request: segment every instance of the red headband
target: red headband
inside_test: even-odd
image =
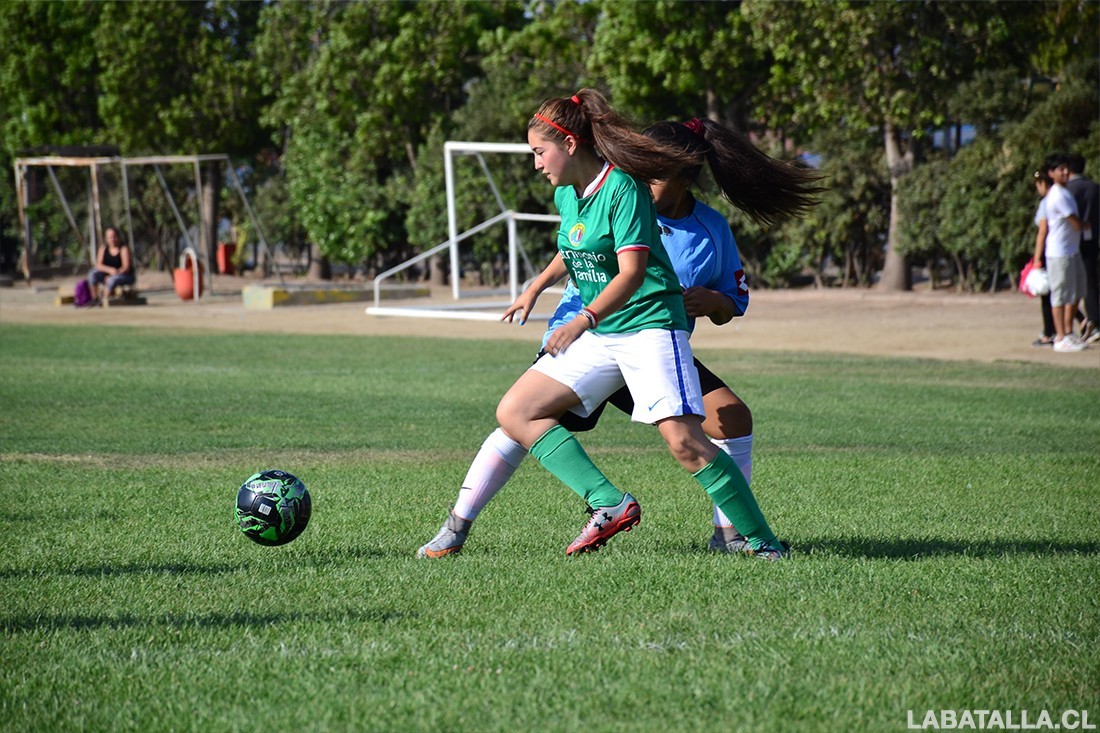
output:
[[[702,121],[697,118],[693,118],[685,122],[682,124],[686,127],[696,136],[702,140],[705,136],[705,130]]]
[[[581,142],[586,142],[583,138],[579,136],[562,126],[554,122],[548,118],[538,113],[534,113],[534,117],[546,123],[566,136],[571,136]]]

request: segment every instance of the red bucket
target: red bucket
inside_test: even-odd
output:
[[[235,270],[233,261],[236,249],[236,243],[219,243],[216,252],[217,269],[219,274],[231,275],[235,274]]]
[[[183,300],[193,300],[195,297],[195,275],[193,267],[193,260],[190,258],[185,258],[185,267],[175,269],[173,272],[175,290],[178,296]],[[203,269],[200,263],[198,267],[198,279],[199,291],[198,295],[201,297],[203,290],[203,285],[202,281]]]

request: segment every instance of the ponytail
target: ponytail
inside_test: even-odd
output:
[[[820,185],[821,175],[814,170],[772,158],[761,151],[746,137],[714,121],[695,118],[684,123],[664,121],[647,128],[645,135],[669,145],[681,147],[705,160],[723,197],[757,223],[769,226],[783,219],[801,215],[817,203],[817,195],[828,189]],[[675,175],[692,183],[696,182],[703,168],[701,164],[680,168]]]

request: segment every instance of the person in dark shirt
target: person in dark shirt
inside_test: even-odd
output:
[[[1086,273],[1086,288],[1084,300],[1085,321],[1082,327],[1081,340],[1086,343],[1100,341],[1100,283],[1100,262],[1098,256],[1100,252],[1100,185],[1084,176],[1085,160],[1083,156],[1075,153],[1065,156],[1070,172],[1070,176],[1066,186],[1076,202],[1081,221],[1086,225],[1081,234],[1080,250]]]
[[[87,280],[92,289],[95,298],[99,300],[108,297],[116,287],[135,284],[132,255],[129,247],[122,241],[118,228],[110,227],[104,232],[104,243],[97,255],[96,263],[87,276]]]

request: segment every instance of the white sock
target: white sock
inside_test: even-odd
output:
[[[520,444],[509,438],[501,429],[498,428],[488,436],[472,462],[453,510],[460,517],[472,521],[511,477],[527,454],[527,450]]]
[[[739,468],[747,483],[751,486],[752,454],[753,434],[746,436],[722,440],[712,439],[710,440],[730,457]],[[727,518],[717,505],[714,505],[714,526],[719,527],[730,527],[734,524]]]

